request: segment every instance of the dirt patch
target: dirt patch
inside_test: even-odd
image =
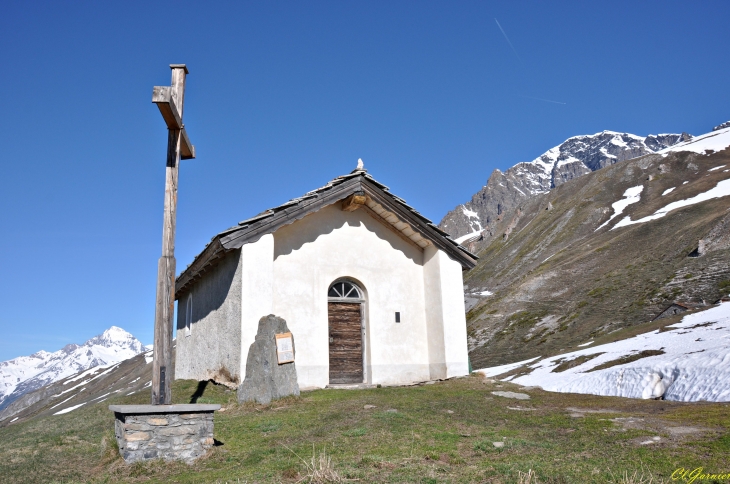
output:
[[[629,417],[619,417],[617,418],[609,419],[613,422],[621,426],[623,430],[645,429],[646,427],[645,418]]]
[[[598,414],[607,413],[617,414],[621,413],[620,411],[608,409],[592,409],[582,408],[568,407],[564,410],[575,413],[600,413]]]
[[[648,357],[661,355],[665,353],[662,349],[658,350],[645,350],[635,354],[629,355],[624,356],[614,360],[609,361],[588,370],[586,372],[591,372],[609,368],[614,366],[626,364],[644,358]]]
[[[680,426],[677,427],[665,427],[664,431],[665,430],[673,436],[680,436],[696,434],[706,432],[710,430],[700,427]]]
[[[569,369],[580,365],[603,354],[605,354],[602,352],[587,355],[583,355],[573,359],[565,361],[563,361],[555,367],[552,371],[554,373],[558,373],[563,372]]]

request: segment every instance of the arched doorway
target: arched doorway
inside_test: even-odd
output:
[[[337,280],[330,287],[328,291],[329,360],[329,382],[334,384],[343,383],[363,383],[364,379],[363,364],[363,313],[364,293],[358,285],[348,280]]]

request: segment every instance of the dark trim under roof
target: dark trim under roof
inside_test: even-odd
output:
[[[388,187],[378,182],[363,170],[357,170],[347,175],[341,176],[331,181],[326,185],[274,208],[269,209],[252,218],[242,221],[237,225],[217,234],[205,248],[177,278],[175,292],[176,298],[181,295],[198,279],[228,253],[267,234],[347,197],[356,192],[363,192],[373,200],[410,225],[412,229],[462,265],[463,269],[472,269],[476,264],[477,256],[467,250],[429,220],[407,204],[404,200],[390,193]]]

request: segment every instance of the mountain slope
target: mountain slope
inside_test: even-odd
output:
[[[712,302],[730,290],[730,150],[696,153],[702,149],[718,150],[730,144],[730,127],[698,138],[712,139],[713,149],[695,143],[618,163],[564,183],[549,192],[532,196],[493,224],[494,237],[485,241],[478,265],[465,275],[470,356],[474,367],[484,367],[555,354],[600,335],[650,321],[673,301]]]
[[[82,345],[70,344],[53,353],[41,351],[29,356],[0,362],[0,411],[22,395],[82,371],[95,367],[113,364],[132,357],[144,351],[142,343],[121,328],[113,326],[101,334],[90,339]]]
[[[596,134],[572,137],[530,162],[519,163],[505,171],[495,170],[491,175],[486,185],[467,202],[448,213],[438,225],[460,242],[465,242],[472,238],[488,238],[494,235],[494,224],[501,221],[504,213],[512,210],[533,196],[544,193],[568,181],[616,163],[659,151],[683,141],[692,140],[689,134],[664,134],[642,137],[627,133],[604,131]]]

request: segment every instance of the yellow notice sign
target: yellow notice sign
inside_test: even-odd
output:
[[[289,333],[275,334],[278,363],[279,364],[294,362],[294,356],[293,339],[292,334],[288,332]]]

